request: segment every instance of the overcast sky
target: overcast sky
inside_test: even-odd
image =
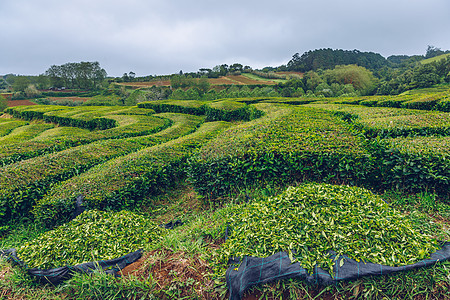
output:
[[[194,72],[203,67],[211,68],[219,64],[231,64],[236,62],[256,68],[286,64],[294,54],[321,48],[345,49],[377,52],[386,57],[399,54],[424,55],[428,44],[446,50],[450,49],[450,0],[242,0],[215,1],[209,0],[0,0],[0,74],[12,73],[26,75],[35,75],[43,73],[52,65],[61,65],[68,62],[98,61],[110,76],[119,76],[132,70],[137,76],[170,74],[181,71]]]

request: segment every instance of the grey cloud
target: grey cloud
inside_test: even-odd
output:
[[[450,26],[450,2],[446,0],[389,0],[367,1],[353,0],[335,1],[329,0],[303,1],[287,0],[273,1],[261,0],[233,1],[139,0],[120,1],[114,0],[80,0],[70,1],[48,0],[3,0],[0,4],[0,25],[4,30],[0,30],[0,73],[40,74],[53,64],[61,64],[72,61],[99,61],[110,75],[119,76],[125,72],[133,71],[140,75],[173,73],[180,71],[195,71],[202,67],[212,67],[217,64],[238,62],[255,67],[284,64],[296,53],[326,47],[378,52],[385,56],[396,54],[424,54],[428,44],[450,50],[450,39],[448,33]]]

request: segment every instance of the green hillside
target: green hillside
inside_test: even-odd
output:
[[[450,122],[449,90],[443,84],[438,88],[396,95],[325,97],[249,97],[206,100],[161,99],[144,101],[135,106],[80,106],[42,105],[10,107],[0,117],[0,250],[15,248],[28,267],[62,267],[94,260],[107,260],[142,248],[143,257],[117,273],[117,278],[98,271],[91,275],[77,274],[59,286],[41,285],[24,270],[0,258],[0,295],[14,299],[223,299],[227,291],[226,269],[235,272],[240,266],[228,266],[228,259],[247,255],[266,257],[282,251],[312,275],[319,267],[335,280],[331,286],[315,285],[294,277],[248,288],[243,297],[282,298],[289,294],[290,298],[363,299],[447,299],[450,286],[450,261],[440,261],[429,267],[387,275],[340,280],[336,273],[338,267],[346,266],[347,259],[395,267],[421,262],[450,241]],[[181,224],[169,230],[157,225],[173,224]],[[77,217],[80,201],[86,211]]]

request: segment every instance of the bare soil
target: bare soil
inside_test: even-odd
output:
[[[29,100],[11,100],[6,102],[8,107],[12,107],[24,105],[36,105],[36,103],[34,103]]]

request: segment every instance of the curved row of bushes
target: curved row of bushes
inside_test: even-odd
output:
[[[171,121],[167,118],[162,118],[158,116],[147,115],[151,110],[135,108],[116,108],[120,110],[118,111],[114,108],[109,108],[108,118],[115,121],[118,125],[118,127],[102,130],[91,131],[86,129],[74,127],[57,127],[46,131],[31,140],[21,140],[16,143],[10,145],[0,144],[0,166],[4,166],[15,162],[45,154],[63,150],[68,148],[85,144],[100,140],[115,139],[147,135],[166,128],[171,125]],[[83,108],[85,112],[96,111],[91,107]],[[20,108],[22,109],[32,111],[35,107]],[[41,108],[37,106],[36,110],[39,112]]]
[[[204,123],[195,133],[155,146],[146,148],[128,155],[112,159],[68,180],[57,183],[52,188],[42,199],[38,201],[32,212],[35,218],[50,226],[68,219],[75,208],[75,200],[80,194],[84,196],[84,204],[89,208],[96,208],[103,209],[107,208],[118,209],[134,207],[146,194],[158,192],[169,186],[173,185],[177,178],[184,176],[184,166],[192,151],[224,129],[229,127],[229,123],[222,122]]]
[[[179,137],[192,131],[204,120],[194,116],[181,116],[173,119],[178,123],[174,129],[169,128],[165,131],[159,131],[164,123],[163,119],[155,118],[160,124],[156,123],[154,130],[159,132],[155,135],[100,141],[72,148],[51,154],[38,157],[0,168],[2,175],[0,179],[0,214],[5,222],[15,217],[19,217],[27,214],[34,203],[54,184],[80,174],[98,164],[123,155]]]
[[[40,119],[50,123],[55,123],[64,126],[76,127],[90,129],[88,130],[98,129],[102,130],[115,127],[117,126],[116,121],[107,118],[99,117],[93,117],[95,116],[88,117],[81,115],[77,117],[72,115],[82,112],[78,108],[71,108],[59,106],[58,107],[52,106],[32,106],[30,107],[9,107],[5,112],[17,118],[28,120]]]
[[[394,187],[410,191],[430,190],[445,196],[449,196],[450,171],[448,137],[442,137],[441,152],[437,151],[438,144],[430,142],[428,154],[421,150],[414,153],[399,150],[394,143],[382,142],[378,139],[367,140],[357,135],[353,127],[346,124],[331,112],[299,107],[286,116],[271,119],[270,114],[262,119],[264,123],[252,122],[229,129],[203,147],[191,158],[189,166],[189,178],[199,193],[208,197],[215,198],[226,195],[234,190],[273,181],[290,183],[296,181],[320,181],[334,183],[344,183],[364,186],[381,190]]]
[[[16,128],[29,124],[29,122],[24,121],[20,120],[2,119],[0,119],[0,137],[8,135],[10,132]]]
[[[336,104],[328,104],[314,103],[305,106],[328,110],[337,114],[341,117],[354,124],[355,127],[369,138],[373,138],[378,137],[383,138],[404,136],[429,136],[433,135],[450,136],[450,113],[407,109],[403,109],[382,107],[367,107],[354,105]]]
[[[193,100],[164,100],[162,101],[155,101],[139,103],[137,107],[144,108],[149,108],[154,110],[157,112],[173,112],[200,115],[205,115],[206,117],[207,121],[247,121],[262,117],[262,112],[256,109],[252,106],[241,102],[226,100],[212,102],[208,102]]]
[[[374,107],[375,106],[382,107],[405,108],[410,109],[429,110],[433,110],[446,112],[450,112],[450,91],[446,91],[441,93],[409,94],[408,93],[395,96],[381,96],[374,98],[372,97],[366,100],[363,100],[358,103],[361,105]]]
[[[32,139],[47,130],[55,127],[51,124],[45,123],[35,123],[21,126],[12,130],[9,134],[4,136],[0,136],[0,144],[3,146],[12,144],[16,145],[15,144]]]
[[[261,119],[229,129],[203,147],[191,158],[189,166],[189,178],[200,194],[214,198],[225,195],[233,190],[273,180],[288,182],[310,180],[355,184],[369,180],[378,180],[374,178],[366,178],[374,175],[367,172],[371,163],[369,152],[365,149],[364,140],[351,132],[347,127],[346,123],[327,111],[299,107],[290,109],[282,114],[275,115],[268,114]],[[271,104],[268,108],[274,108],[278,105]]]

